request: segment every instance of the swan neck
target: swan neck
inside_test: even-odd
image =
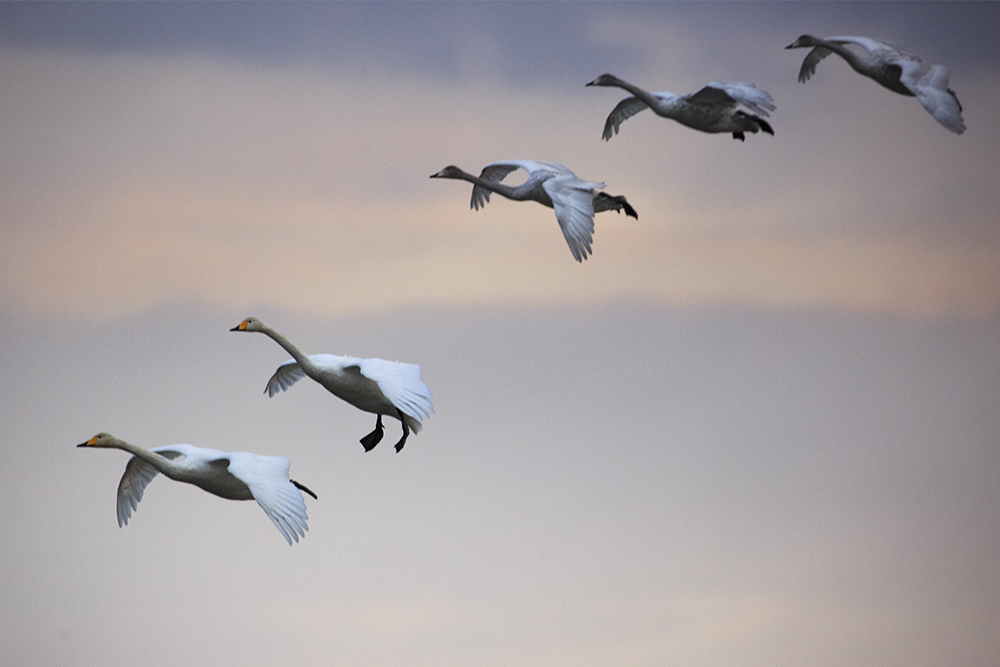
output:
[[[524,199],[518,195],[516,188],[497,181],[488,181],[463,171],[462,172],[464,179],[478,186],[501,195],[510,199]]]
[[[292,357],[304,370],[313,366],[312,362],[308,356],[281,334],[268,326],[262,326],[260,330],[271,338],[289,353]]]
[[[839,54],[854,70],[863,73],[867,72],[869,68],[865,67],[865,62],[853,51],[844,45],[832,42],[824,42],[817,45]]]
[[[164,475],[173,479],[176,479],[182,467],[175,462],[153,451],[132,444],[122,440],[117,440],[112,446],[127,452],[151,465]]]
[[[660,101],[653,95],[649,92],[635,85],[621,79],[615,78],[616,86],[621,88],[631,93],[631,94],[651,107],[656,107]]]

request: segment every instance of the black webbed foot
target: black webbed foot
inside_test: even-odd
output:
[[[372,432],[363,437],[360,441],[366,452],[374,448],[381,440],[383,438],[384,430],[382,422],[381,413],[377,417],[376,427]]]
[[[409,434],[409,429],[402,413],[399,413],[400,420],[402,425],[403,434],[400,440],[395,444],[395,450],[398,454],[404,446],[406,441]]]
[[[745,136],[743,132],[733,132],[733,138],[742,141],[740,142],[745,141]]]

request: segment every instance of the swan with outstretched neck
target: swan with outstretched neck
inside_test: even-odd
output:
[[[770,94],[750,84],[741,82],[712,82],[694,93],[683,95],[666,92],[650,92],[610,74],[604,74],[585,85],[621,88],[633,94],[618,103],[607,118],[602,135],[603,139],[608,140],[617,133],[622,122],[648,108],[659,116],[674,120],[690,128],[708,133],[732,133],[734,139],[745,141],[745,132],[756,133],[760,131],[774,136],[774,130],[764,118],[776,108]]]
[[[359,440],[367,452],[379,444],[384,432],[382,417],[387,416],[400,420],[403,433],[395,448],[398,453],[403,447],[410,432],[417,433],[421,430],[421,419],[427,419],[433,411],[430,391],[420,378],[420,369],[418,365],[374,358],[360,358],[327,354],[307,355],[282,335],[255,317],[249,317],[230,330],[236,332],[258,332],[266,335],[276,342],[291,355],[292,359],[280,365],[268,382],[265,391],[271,397],[281,391],[286,390],[303,377],[310,377],[336,396],[360,409],[377,415],[376,429]]]
[[[134,455],[128,462],[119,484],[117,496],[117,516],[119,527],[126,524],[141,500],[146,486],[160,473],[173,480],[191,484],[222,498],[233,500],[256,500],[290,545],[308,530],[306,506],[301,491],[315,498],[315,494],[305,486],[289,478],[290,462],[286,457],[265,456],[246,452],[227,452],[184,444],[168,445],[145,449],[103,432],[76,446],[83,447],[120,449]]]
[[[451,164],[429,177],[463,180],[474,184],[470,207],[476,210],[486,205],[492,192],[515,201],[533,201],[554,209],[559,226],[575,259],[580,263],[591,254],[595,213],[610,210],[620,212],[637,219],[637,213],[624,196],[615,196],[602,191],[605,186],[603,182],[585,181],[561,164],[524,160],[510,160],[491,163],[485,166],[478,177]],[[518,169],[524,169],[529,175],[524,183],[514,186],[502,183],[505,176]]]
[[[798,77],[799,82],[806,83],[815,72],[819,62],[832,53],[841,56],[851,68],[888,89],[905,96],[915,96],[924,108],[942,125],[956,134],[961,134],[966,130],[962,114],[962,108],[955,93],[949,87],[950,69],[943,65],[927,65],[914,55],[905,52],[890,44],[865,37],[840,36],[821,39],[807,34],[800,36],[785,49],[811,48],[802,63]],[[866,52],[863,56],[850,49],[851,45],[863,48]]]

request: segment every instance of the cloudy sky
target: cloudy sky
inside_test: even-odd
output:
[[[998,174],[1000,85],[997,3],[415,3],[0,4],[0,281],[0,426],[3,553],[0,574],[0,663],[27,665],[504,665],[977,666],[1000,663],[1000,195]],[[177,443],[290,457],[293,477],[315,490],[306,538],[290,549],[256,504],[226,501],[160,477],[153,482],[128,527],[118,529],[113,504],[126,453],[73,448],[101,430],[146,447]],[[373,421],[307,380],[271,400],[260,392],[285,353],[267,338],[227,332],[253,313],[309,351],[414,361],[434,394],[436,412],[399,455],[387,444],[365,454],[357,441]],[[496,197],[483,211],[469,209],[469,184],[427,178],[450,163],[472,172],[499,159],[553,160],[629,199],[640,219],[600,213],[590,260],[575,263],[549,209]],[[605,117],[625,93],[583,85],[607,71],[654,91],[692,92],[713,80],[751,81],[775,96],[774,135],[704,135],[647,112],[628,120],[609,143],[600,139]],[[883,89],[832,55],[806,85],[795,80],[805,50],[783,50],[802,33],[879,37],[950,69],[969,131],[952,135],[911,99]]]

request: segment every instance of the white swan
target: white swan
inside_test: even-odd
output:
[[[289,478],[290,461],[286,457],[264,456],[246,452],[227,452],[181,444],[163,446],[147,449],[136,446],[103,432],[76,446],[120,449],[132,454],[119,484],[117,496],[117,515],[119,527],[126,524],[143,496],[144,489],[159,472],[176,481],[190,483],[220,497],[233,500],[256,500],[290,545],[308,530],[306,506],[300,491],[316,496],[311,490]]]
[[[941,124],[959,135],[966,130],[961,114],[962,108],[954,92],[948,87],[950,73],[948,67],[941,65],[925,65],[920,59],[889,44],[868,38],[845,36],[821,39],[808,35],[802,35],[785,49],[813,47],[806,56],[800,69],[798,80],[804,83],[814,74],[818,63],[831,53],[837,53],[857,72],[872,79],[886,88],[903,95],[916,97],[925,109]],[[868,53],[863,57],[851,50],[847,45],[857,45]]]
[[[584,181],[563,165],[553,163],[522,160],[511,160],[491,163],[484,167],[479,178],[452,165],[445,168],[429,177],[465,180],[474,184],[470,207],[477,210],[488,202],[492,191],[509,199],[519,201],[532,200],[554,209],[558,223],[575,259],[581,263],[590,253],[594,228],[593,217],[596,212],[615,210],[637,219],[637,213],[623,196],[614,196],[601,191],[606,185],[602,182]],[[506,185],[500,182],[510,173],[519,168],[529,172],[528,180],[517,186]]]
[[[760,131],[774,135],[773,129],[763,118],[776,108],[770,94],[750,84],[741,82],[711,82],[695,93],[680,95],[668,92],[648,92],[611,74],[603,74],[586,85],[591,86],[619,87],[633,94],[618,103],[607,118],[602,137],[607,140],[617,133],[622,122],[649,107],[658,115],[674,120],[688,127],[708,133],[732,133],[734,139],[745,140],[744,132],[756,133]],[[749,111],[740,109],[741,105]]]
[[[377,445],[383,436],[382,416],[386,415],[401,420],[403,435],[395,446],[397,453],[402,449],[411,429],[415,434],[421,430],[421,419],[427,419],[433,411],[430,391],[420,378],[420,366],[413,364],[389,361],[376,358],[365,359],[327,354],[306,355],[282,335],[254,317],[249,317],[231,330],[264,333],[284,348],[294,358],[280,365],[269,381],[265,390],[270,396],[287,389],[304,376],[312,378],[336,396],[360,409],[377,415],[376,428],[359,441],[367,452]]]

